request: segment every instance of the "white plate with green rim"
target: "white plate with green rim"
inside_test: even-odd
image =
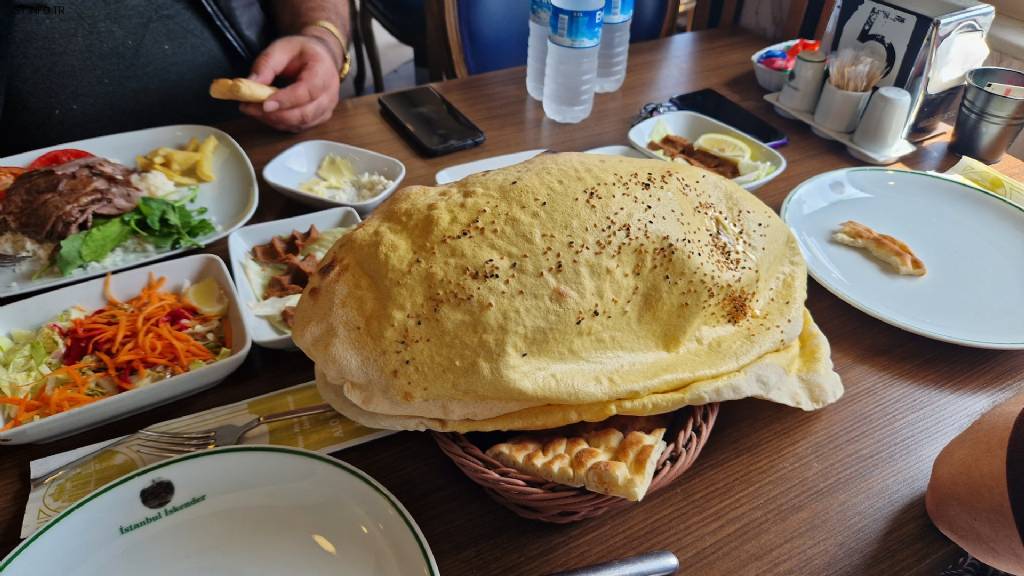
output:
[[[438,570],[427,543],[413,519],[393,495],[365,473],[341,461],[312,452],[275,446],[236,446],[200,452],[154,464],[100,488],[46,524],[0,563],[0,573],[24,575],[105,576],[112,574],[180,575],[185,574],[249,575],[254,574],[372,574],[378,576],[437,575]]]
[[[833,294],[866,313],[901,329],[937,340],[973,347],[997,349],[1024,349],[1024,308],[1018,296],[1024,291],[1024,210],[996,195],[941,177],[918,172],[870,168],[852,168],[823,173],[800,184],[785,200],[780,213],[797,237],[811,276]],[[832,233],[846,220],[853,220],[905,242],[926,265],[926,276],[902,276],[863,250],[839,244],[831,239]]]

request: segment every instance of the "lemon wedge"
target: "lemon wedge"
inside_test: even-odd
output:
[[[184,298],[196,308],[201,314],[213,316],[220,316],[227,312],[228,304],[228,300],[218,284],[213,278],[207,278],[199,282],[188,287],[183,294]]]
[[[717,133],[706,133],[698,138],[694,143],[694,147],[714,154],[720,157],[728,158],[738,162],[744,160],[750,160],[752,153],[751,149],[747,144],[736,138],[725,134]]]

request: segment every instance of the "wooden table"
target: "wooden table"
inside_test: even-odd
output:
[[[832,344],[833,360],[846,385],[846,395],[834,405],[812,414],[757,400],[727,403],[699,461],[680,481],[625,510],[572,526],[552,526],[520,519],[496,504],[457,470],[423,433],[403,433],[337,454],[368,472],[396,494],[420,524],[444,575],[497,574],[537,575],[660,548],[676,551],[686,574],[936,574],[957,557],[957,549],[930,524],[922,502],[932,462],[939,450],[984,411],[1022,389],[1024,353],[968,349],[913,336],[867,316],[810,282],[808,305]],[[475,159],[527,149],[579,150],[624,142],[631,118],[644,103],[711,86],[786,131],[792,142],[782,149],[790,168],[756,194],[776,209],[793,186],[818,173],[857,164],[840,145],[818,139],[800,124],[774,116],[755,83],[748,57],[766,42],[740,32],[710,30],[632,46],[626,85],[616,94],[598,95],[592,117],[578,125],[560,125],[545,119],[540,105],[526,96],[523,69],[511,69],[436,86],[487,133],[487,142],[478,148],[429,160],[415,154],[379,116],[375,96],[344,101],[328,124],[301,135],[281,135],[243,119],[224,126],[249,152],[257,172],[276,154],[302,139],[327,137],[402,158],[408,169],[406,184],[432,184],[437,169]],[[215,390],[47,445],[0,448],[0,554],[15,546],[28,487],[29,460],[129,432],[160,421],[312,379],[311,363],[300,353],[254,349],[241,369]],[[943,170],[955,161],[940,137],[906,159],[905,167]],[[307,210],[264,187],[256,220],[275,219]],[[1009,157],[996,168],[1024,180],[1024,162]],[[226,257],[225,241],[210,250]]]

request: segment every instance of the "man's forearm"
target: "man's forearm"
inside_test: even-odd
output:
[[[276,26],[282,35],[299,34],[314,36],[323,41],[331,51],[340,68],[346,47],[339,46],[337,39],[327,30],[312,24],[319,20],[325,20],[335,25],[347,37],[350,29],[349,0],[274,0],[273,9]]]

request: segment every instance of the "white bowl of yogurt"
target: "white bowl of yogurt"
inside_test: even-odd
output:
[[[402,162],[392,157],[361,148],[327,140],[309,140],[294,145],[272,159],[264,168],[262,174],[265,181],[282,194],[308,205],[319,208],[330,208],[340,206],[352,207],[362,216],[368,214],[396,190],[405,176],[406,168]]]

